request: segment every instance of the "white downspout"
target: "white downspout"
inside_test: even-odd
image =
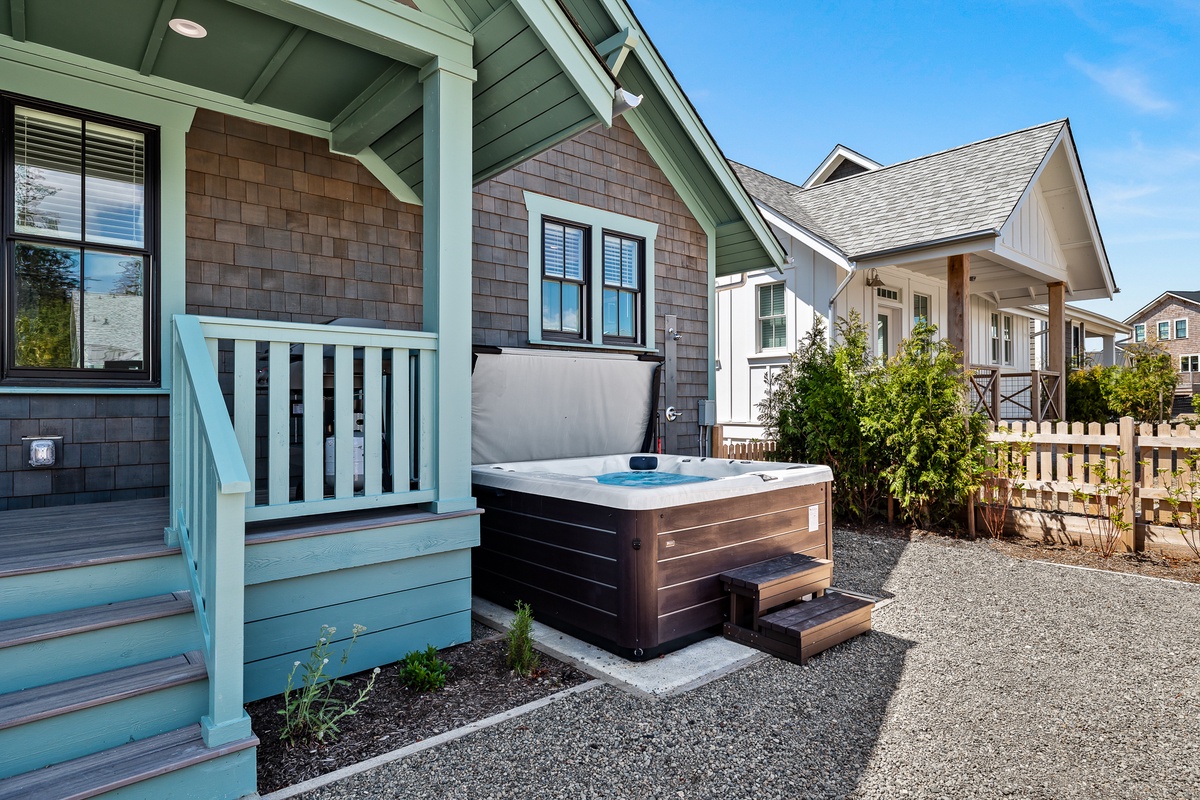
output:
[[[849,273],[845,279],[839,284],[829,302],[828,307],[827,344],[832,346],[834,342],[834,334],[835,304],[838,297],[847,286],[855,275],[857,270],[857,266],[855,262],[849,262]]]

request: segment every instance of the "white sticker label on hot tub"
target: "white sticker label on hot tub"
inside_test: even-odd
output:
[[[819,526],[819,506],[810,506],[808,510],[808,531],[816,531]]]

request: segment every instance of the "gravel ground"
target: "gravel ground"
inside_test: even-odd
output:
[[[804,668],[769,658],[684,695],[655,700],[638,699],[607,686],[562,700],[534,713],[315,791],[308,798],[718,798],[1121,798],[1186,800],[1200,797],[1200,588],[1113,573],[1091,572],[1009,558],[980,543],[900,540],[841,533],[836,536],[836,585],[895,599],[875,614],[875,631],[815,658]]]

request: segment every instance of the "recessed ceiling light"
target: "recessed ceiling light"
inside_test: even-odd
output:
[[[198,39],[207,36],[207,31],[202,25],[190,20],[180,18],[170,19],[168,24],[171,29],[177,33],[185,37]]]

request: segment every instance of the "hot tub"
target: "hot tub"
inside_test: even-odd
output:
[[[717,577],[723,571],[793,552],[831,559],[830,472],[828,467],[678,456],[624,454],[483,464],[473,467],[474,495],[483,510],[481,542],[473,557],[474,592],[511,607],[518,599],[531,605],[536,619],[636,660],[649,658],[706,636],[724,622],[729,602]],[[640,481],[646,475],[647,482],[670,481],[666,486],[626,486],[619,483]],[[705,479],[674,484],[678,478]]]

